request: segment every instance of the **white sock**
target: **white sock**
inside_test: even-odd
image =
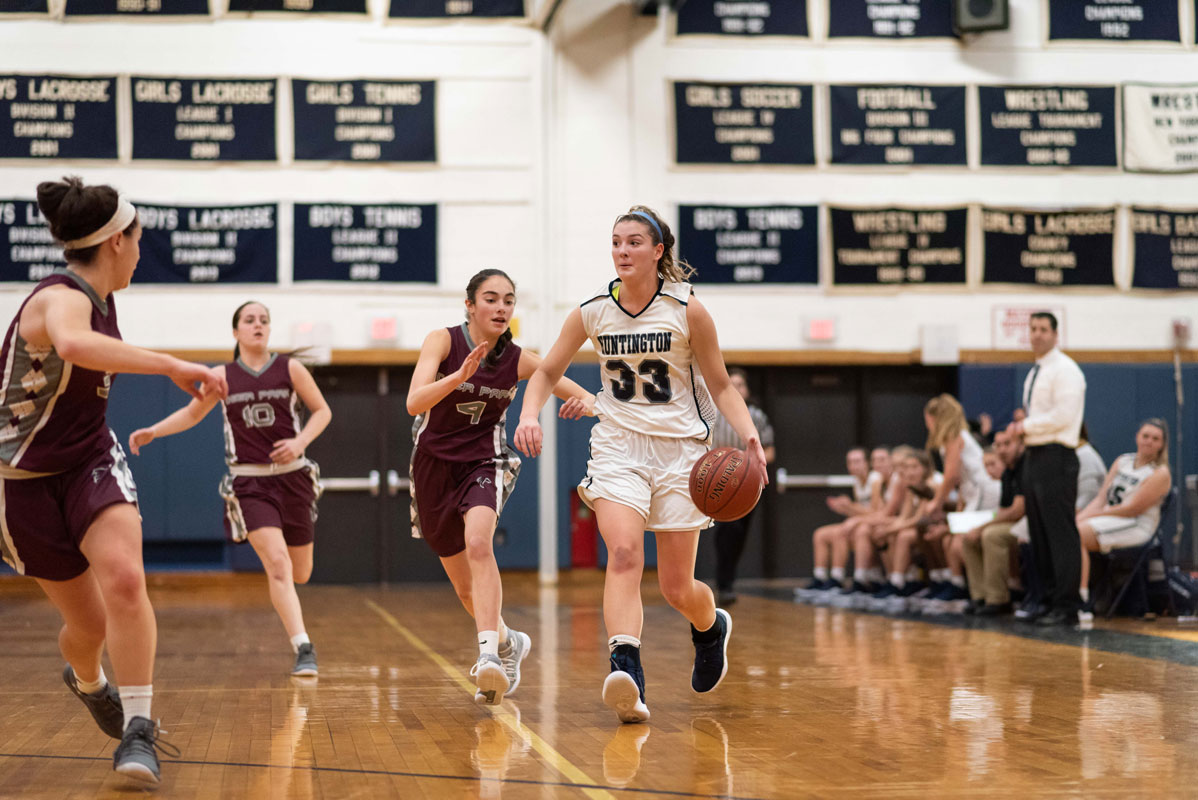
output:
[[[843,581],[845,574],[845,568],[841,567],[833,567],[830,571],[831,578],[837,582]]]
[[[959,588],[964,588],[965,584],[965,580],[964,576],[958,575],[950,575],[950,582],[955,586]]]
[[[480,655],[490,655],[498,657],[498,653],[499,639],[497,631],[490,630],[488,631],[479,631],[478,636]]]
[[[891,584],[900,589],[904,588],[906,580],[904,573],[898,572],[894,572],[889,575],[889,580]]]
[[[303,632],[291,637],[290,641],[294,652],[298,652],[300,645],[305,644],[310,644],[310,638],[306,632]]]
[[[1090,598],[1090,593],[1088,587],[1086,588],[1081,588],[1079,591],[1080,597],[1083,602],[1089,602]]]
[[[827,568],[821,567],[815,567],[813,570],[813,575],[815,579],[822,581],[827,580],[828,576],[828,572]]]
[[[639,649],[641,645],[639,638],[629,635],[620,634],[611,637],[608,642],[609,646],[609,652],[612,652],[617,646],[626,644],[631,645]]]
[[[865,583],[869,582],[870,576],[870,570],[862,568],[858,568],[854,570],[853,577],[854,581],[861,583]]]
[[[123,686],[118,689],[124,712],[124,725],[126,729],[133,717],[143,717],[151,720],[151,707],[153,692],[152,684],[139,686]]]
[[[85,681],[79,678],[77,673],[75,676],[76,685],[79,690],[85,694],[95,694],[102,690],[108,683],[103,667],[101,665],[97,679],[93,681]]]

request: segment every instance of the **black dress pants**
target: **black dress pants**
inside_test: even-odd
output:
[[[1075,520],[1075,505],[1077,492],[1078,462],[1075,450],[1058,443],[1027,447],[1024,462],[1022,480],[1031,545],[1042,591],[1044,604],[1054,610],[1073,614],[1080,606],[1079,586],[1081,566],[1080,539]]]
[[[717,587],[720,591],[727,592],[732,590],[736,575],[738,563],[745,547],[749,531],[749,526],[756,509],[756,507],[745,516],[732,522],[717,522],[714,527],[716,554],[716,577]]]

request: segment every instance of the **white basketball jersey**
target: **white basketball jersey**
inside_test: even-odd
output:
[[[854,501],[863,505],[869,505],[872,499],[872,488],[875,481],[879,481],[881,477],[876,471],[870,471],[867,475],[863,482],[859,483],[854,478],[852,489]]]
[[[596,397],[595,412],[599,419],[643,434],[673,438],[692,438],[708,441],[716,410],[692,356],[686,312],[691,293],[691,284],[665,281],[648,305],[637,314],[621,308],[616,299],[621,283],[617,278],[581,305],[583,326],[599,357],[602,386]]]
[[[1106,500],[1108,505],[1115,506],[1126,502],[1139,488],[1142,483],[1156,471],[1157,465],[1148,463],[1137,468],[1135,465],[1136,453],[1128,453],[1120,456],[1117,460],[1118,467],[1111,484],[1108,488]],[[1160,504],[1158,503],[1141,513],[1136,519],[1138,524],[1146,530],[1155,531],[1159,524],[1160,514]]]

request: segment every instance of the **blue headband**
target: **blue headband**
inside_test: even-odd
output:
[[[661,228],[657,222],[653,217],[646,213],[641,211],[633,211],[632,214],[642,217],[650,223],[652,227],[657,233],[660,241],[664,243],[664,236]]]

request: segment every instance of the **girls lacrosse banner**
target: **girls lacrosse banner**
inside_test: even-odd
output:
[[[1114,247],[1115,209],[1077,210],[1050,212],[1031,210],[982,208],[983,249],[983,283],[1053,286],[1114,286]]]

